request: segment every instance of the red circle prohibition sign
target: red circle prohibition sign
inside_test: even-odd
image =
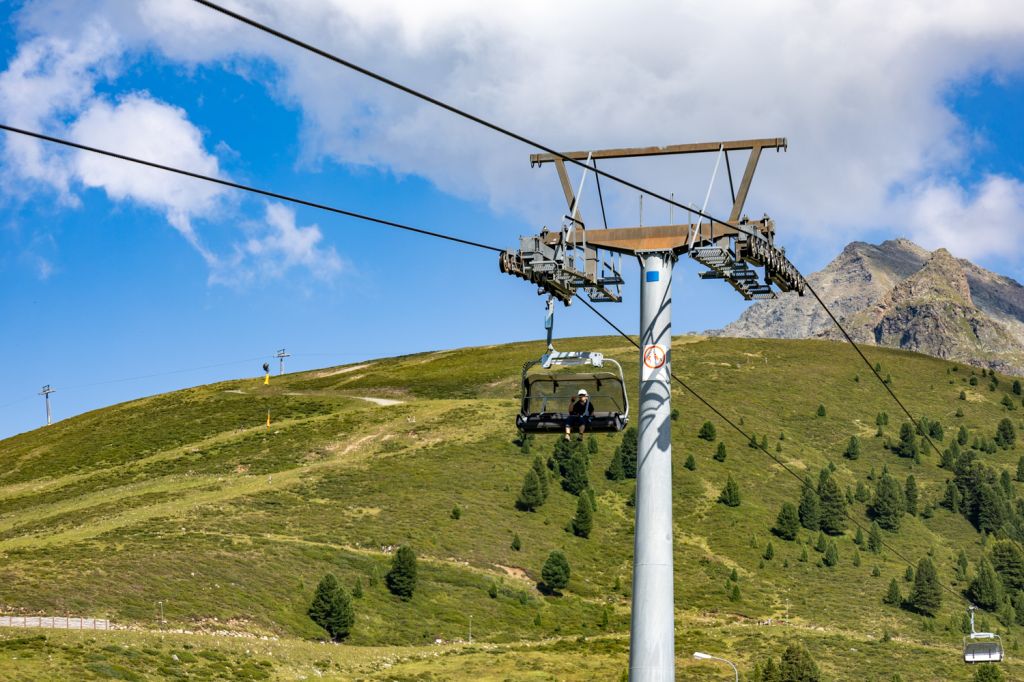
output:
[[[645,348],[643,357],[644,365],[650,369],[658,369],[665,365],[666,357],[666,353],[664,348],[659,345],[650,345]]]

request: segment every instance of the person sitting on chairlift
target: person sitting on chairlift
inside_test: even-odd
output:
[[[592,421],[594,410],[593,406],[585,389],[580,389],[576,397],[572,399],[569,411],[569,415],[566,420],[565,429],[565,439],[570,441],[572,428],[577,426],[579,434],[579,440],[583,441],[583,434]]]

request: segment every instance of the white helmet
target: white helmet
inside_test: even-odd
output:
[[[586,389],[580,389],[577,395],[580,396],[588,396],[588,391],[587,393]]]

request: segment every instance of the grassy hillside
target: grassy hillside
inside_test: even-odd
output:
[[[594,532],[585,540],[565,531],[577,502],[553,480],[550,499],[534,514],[515,510],[514,500],[535,453],[547,460],[556,437],[538,437],[529,456],[517,447],[514,425],[519,367],[542,348],[534,343],[431,353],[278,377],[225,382],[112,406],[0,442],[0,613],[104,616],[138,630],[108,634],[0,629],[0,679],[16,669],[21,679],[52,679],[53,675],[142,679],[173,676],[374,679],[616,679],[627,666],[632,513],[628,504],[632,481],[610,482],[602,475],[622,437],[601,435],[588,472],[597,497]],[[680,673],[691,679],[717,679],[722,671],[686,658],[696,648],[731,658],[747,668],[797,638],[805,642],[830,679],[969,679],[972,671],[959,661],[961,603],[948,594],[934,620],[881,604],[891,577],[908,593],[904,563],[887,550],[877,555],[862,549],[855,567],[854,527],[837,539],[839,565],[821,567],[808,530],[795,543],[773,538],[770,531],[782,501],[798,501],[799,483],[720,423],[715,424],[729,454],[723,463],[712,459],[717,443],[696,438],[701,423],[714,417],[692,397],[677,389],[672,396],[680,417],[673,422],[677,630]],[[901,482],[912,472],[921,488],[921,508],[939,500],[950,475],[930,452],[917,464],[886,451],[874,431],[877,412],[889,412],[885,435],[895,438],[902,420],[894,404],[849,348],[830,342],[679,338],[673,358],[675,372],[770,446],[788,465],[813,477],[830,462],[843,489],[886,467]],[[972,370],[923,356],[872,347],[870,354],[914,413],[942,421],[947,445],[960,425],[987,438],[1007,414],[1019,428],[1024,410],[1009,412],[1000,402],[1011,388],[1005,376],[993,392],[987,377],[971,385]],[[964,518],[939,506],[930,518],[906,517],[899,533],[885,533],[885,541],[914,561],[930,553],[943,583],[962,592],[953,567],[961,549],[974,567],[984,552],[982,538]],[[304,615],[317,581],[329,570],[349,589],[359,580],[364,589],[350,643],[335,647],[310,642],[324,634]],[[383,586],[394,546],[410,544],[420,557],[420,585],[411,602],[398,601]],[[567,553],[573,576],[563,596],[546,596],[535,589],[544,559],[553,548]],[[560,347],[603,351],[622,362],[636,406],[636,351],[618,338],[563,341]],[[1004,635],[1010,676],[1024,679],[1024,665],[1015,662],[1022,631],[986,620]],[[1014,474],[1024,447],[982,455],[986,463]],[[739,483],[743,503],[734,509],[715,502],[729,474]],[[271,639],[144,632],[149,630],[232,631]],[[850,435],[862,436],[862,454],[855,462],[841,457]],[[849,508],[854,518],[869,524],[863,502]],[[733,569],[739,578],[740,600],[730,599]],[[163,601],[166,624],[157,623],[157,601]],[[471,618],[474,644],[448,644],[467,638]],[[382,407],[365,397],[403,401]],[[681,465],[691,453],[697,464],[693,472]],[[514,533],[523,541],[520,552],[510,548]],[[775,558],[761,559],[770,540]]]

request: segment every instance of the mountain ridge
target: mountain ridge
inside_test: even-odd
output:
[[[899,238],[876,244],[854,241],[821,270],[807,278],[857,342],[920,352],[944,359],[1024,376],[1024,286],[1011,278],[994,273],[940,248],[931,253],[908,239]],[[821,338],[841,340],[842,335],[815,299],[791,294],[753,304],[733,322],[719,330],[708,330],[709,335],[748,338]]]

